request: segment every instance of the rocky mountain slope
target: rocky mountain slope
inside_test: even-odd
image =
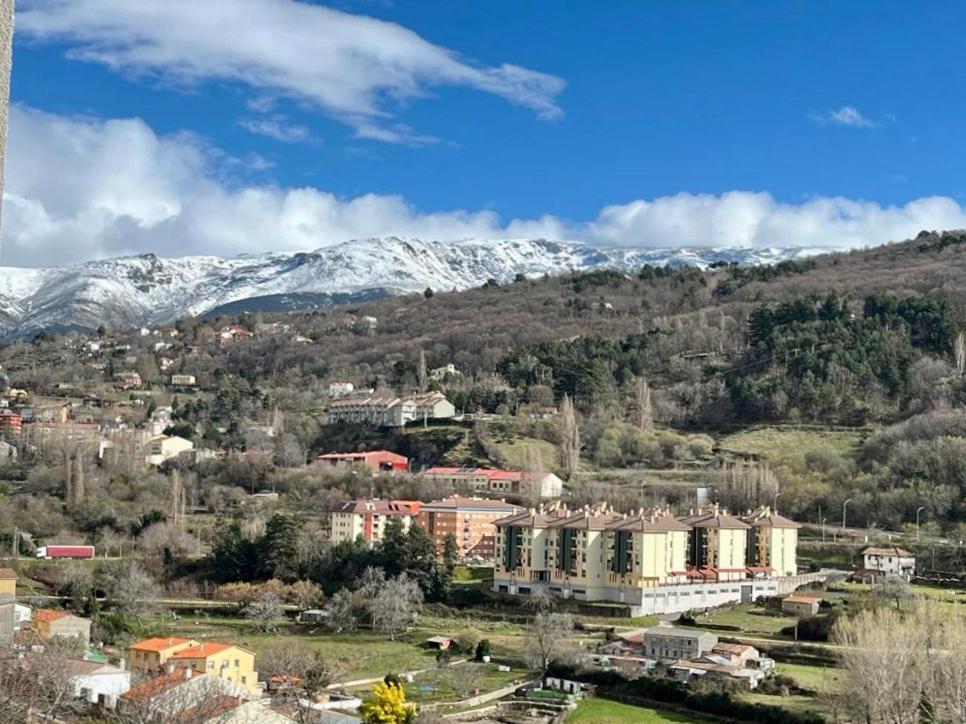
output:
[[[44,269],[0,268],[0,336],[18,336],[42,329],[92,329],[100,325],[123,327],[168,323],[178,318],[222,311],[291,309],[322,306],[422,291],[428,287],[438,290],[461,290],[481,285],[491,278],[504,283],[520,273],[530,277],[605,268],[630,270],[645,264],[704,267],[720,261],[759,266],[814,252],[801,249],[703,248],[658,249],[652,248],[602,248],[577,243],[540,240],[471,240],[452,242],[383,238],[352,241],[306,253],[270,253],[226,259],[204,256],[165,259],[151,254],[102,260],[69,267]]]

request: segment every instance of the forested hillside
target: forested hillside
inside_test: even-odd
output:
[[[116,406],[110,414],[141,423],[157,405],[172,405],[180,434],[230,455],[184,474],[194,503],[211,508],[242,493],[270,487],[313,509],[363,489],[351,480],[321,481],[301,467],[313,452],[388,446],[409,454],[418,464],[488,464],[551,468],[568,477],[570,493],[577,502],[606,494],[631,506],[645,494],[641,484],[620,488],[625,471],[647,471],[652,492],[675,498],[674,483],[686,473],[737,506],[780,495],[783,510],[810,521],[850,500],[850,519],[895,529],[910,523],[921,506],[924,521],[952,531],[966,519],[966,383],[963,372],[966,361],[966,233],[922,234],[917,239],[889,246],[753,268],[722,266],[709,270],[645,267],[634,273],[599,271],[501,284],[481,278],[479,288],[457,293],[438,289],[335,310],[179,321],[165,344],[131,330],[102,330],[90,337],[41,335],[0,349],[0,360],[12,383],[35,397],[104,396],[110,380],[122,370],[135,369],[145,381],[147,407]],[[349,380],[358,388],[439,388],[473,421],[395,436],[324,424],[329,383]],[[137,516],[164,509],[164,477],[129,482],[102,465],[88,482],[89,502],[69,512],[78,529],[124,528]],[[731,449],[727,439],[752,425],[848,430],[848,446],[814,439],[777,450]],[[45,495],[58,493],[62,461],[52,458],[30,468],[5,468],[10,490],[35,496],[30,502],[11,498],[2,503],[12,517],[30,508],[42,521]],[[217,331],[234,321],[255,334],[251,339],[219,345]],[[579,427],[578,458],[568,460],[562,445],[566,424]],[[369,490],[419,496],[418,484],[378,483]],[[198,380],[191,392],[170,387],[171,373],[191,374]],[[115,350],[92,359],[90,341]],[[113,519],[95,506],[98,496],[111,502]],[[573,416],[555,413],[565,401],[573,403]],[[456,372],[427,373],[452,363]],[[272,439],[254,431],[269,426]]]

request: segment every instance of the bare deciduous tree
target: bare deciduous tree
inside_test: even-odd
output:
[[[372,619],[373,628],[389,636],[390,640],[395,640],[396,635],[404,631],[415,621],[422,606],[423,594],[417,583],[405,574],[400,574],[397,578],[388,580],[376,594],[368,600],[366,605]]]
[[[633,390],[634,394],[634,418],[636,426],[643,430],[649,430],[653,428],[653,417],[651,399],[651,390],[647,379],[643,376],[635,377]]]
[[[533,670],[545,672],[552,662],[566,658],[570,649],[569,637],[573,631],[573,619],[569,614],[546,612],[537,614],[528,626],[526,632],[526,655],[527,663]]]
[[[259,630],[263,632],[270,632],[277,631],[284,618],[284,610],[281,597],[275,592],[270,590],[264,591],[244,609],[243,613],[253,624]]]

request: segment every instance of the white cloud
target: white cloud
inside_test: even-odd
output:
[[[877,124],[858,110],[855,106],[847,105],[824,113],[813,112],[810,117],[815,121],[819,123],[859,128],[874,128]]]
[[[380,136],[374,129],[385,125],[403,102],[430,95],[432,87],[466,85],[535,111],[540,118],[553,119],[563,115],[556,101],[565,84],[561,78],[506,63],[493,67],[479,66],[397,24],[292,0],[27,0],[18,8],[17,32],[34,40],[65,42],[71,58],[97,63],[130,75],[151,74],[178,84],[192,85],[212,80],[244,83],[258,94],[253,107],[269,108],[275,95],[314,105],[356,128],[359,136],[409,144],[418,134],[388,130]]]
[[[438,239],[535,237],[581,240],[599,244],[659,247],[721,245],[855,247],[911,237],[923,229],[966,228],[966,210],[950,197],[919,198],[899,207],[843,198],[816,197],[799,204],[780,203],[766,192],[735,191],[716,195],[686,193],[608,206],[590,221],[572,221],[549,215],[531,219],[502,220],[493,210],[450,210],[427,213],[416,209],[401,196],[369,194],[347,199],[313,187],[290,188],[248,182],[234,173],[262,166],[255,160],[232,159],[189,134],[158,136],[140,119],[66,118],[15,105],[12,110],[4,214],[4,264],[28,266],[55,265],[129,253],[153,252],[169,256],[204,253],[224,255],[277,250],[309,250],[351,239],[391,235]]]
[[[301,125],[288,123],[281,117],[273,117],[269,118],[243,118],[238,122],[241,127],[252,133],[266,136],[285,143],[305,142],[311,139],[311,134],[307,128]]]

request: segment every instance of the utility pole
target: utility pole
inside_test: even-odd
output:
[[[850,502],[852,502],[852,499],[846,499],[843,504],[843,508],[842,525],[843,536],[845,536],[846,530],[846,521],[847,507]]]

